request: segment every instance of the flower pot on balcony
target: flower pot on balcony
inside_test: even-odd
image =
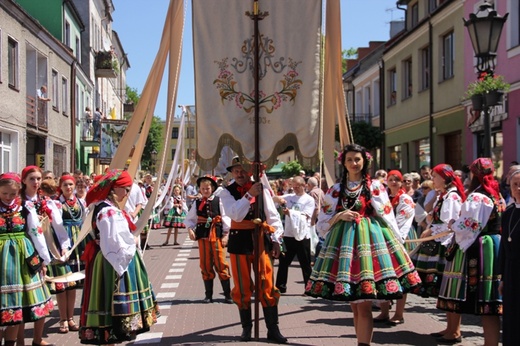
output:
[[[484,98],[482,94],[476,94],[471,96],[471,99],[473,110],[479,111],[483,109],[484,107]]]
[[[498,105],[502,100],[503,92],[498,90],[493,90],[484,94],[485,105],[489,107]]]

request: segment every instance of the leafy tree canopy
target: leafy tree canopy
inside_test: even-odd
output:
[[[297,175],[299,175],[299,171],[303,168],[299,162],[295,160],[287,163],[282,167],[282,170],[284,177],[289,178],[289,177],[293,177]]]

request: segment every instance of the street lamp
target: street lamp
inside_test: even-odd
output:
[[[468,31],[477,60],[477,68],[480,78],[485,73],[491,76],[494,74],[496,53],[503,26],[508,17],[508,13],[503,17],[498,16],[492,5],[487,0],[480,6],[478,12],[470,15],[468,20],[463,19]],[[497,104],[484,104],[484,157],[491,157],[491,127],[490,118],[491,108]]]
[[[150,153],[151,155],[151,159],[152,171],[152,175],[156,176],[155,175],[155,167],[157,160],[157,154],[158,154],[156,150],[155,149]]]

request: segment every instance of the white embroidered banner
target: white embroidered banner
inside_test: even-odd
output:
[[[260,161],[271,165],[278,155],[289,146],[293,146],[299,158],[317,162],[319,152],[321,75],[320,70],[322,54],[322,0],[259,0],[259,11],[266,15],[259,23],[260,43]],[[195,79],[197,118],[197,160],[202,169],[207,170],[216,167],[222,147],[226,145],[250,161],[254,161],[254,81],[253,68],[254,50],[253,46],[254,22],[246,13],[253,10],[253,1],[241,0],[192,0]]]

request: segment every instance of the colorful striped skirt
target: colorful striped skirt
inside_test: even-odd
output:
[[[36,321],[49,315],[53,308],[53,303],[48,289],[41,277],[39,273],[32,273],[26,261],[35,251],[31,240],[27,238],[24,232],[19,232],[15,233],[0,233],[0,326],[6,326]]]
[[[437,297],[438,295],[446,262],[445,253],[446,248],[438,242],[438,248],[437,253],[433,255],[429,255],[420,249],[412,256],[412,260],[421,279],[421,283],[412,290],[413,293],[425,298],[430,297]]]
[[[165,217],[163,224],[164,227],[171,228],[185,228],[184,219],[185,221],[186,213],[182,210],[179,214],[176,210],[176,208],[171,208],[169,212]]]
[[[119,279],[111,264],[103,257],[99,248],[94,242],[90,242],[88,246],[94,248],[85,250],[90,253],[87,263],[86,274],[82,303],[79,336],[82,344],[111,344],[134,340],[137,334],[149,331],[150,327],[157,322],[159,311],[145,267],[140,256],[137,251],[126,272]]]
[[[464,252],[457,248],[454,259],[446,264],[436,307],[442,310],[464,314],[485,315],[502,315],[502,299],[498,292],[501,277],[498,273],[499,267],[499,247],[501,236],[497,234],[487,235],[483,234]]]
[[[306,288],[306,295],[333,300],[351,301],[373,299],[381,299],[388,300],[400,298],[414,287],[420,283],[420,279],[404,247],[388,227],[383,219],[378,217],[364,217],[358,222],[350,222],[340,221],[333,225],[326,237],[318,257],[315,262],[311,276]]]

